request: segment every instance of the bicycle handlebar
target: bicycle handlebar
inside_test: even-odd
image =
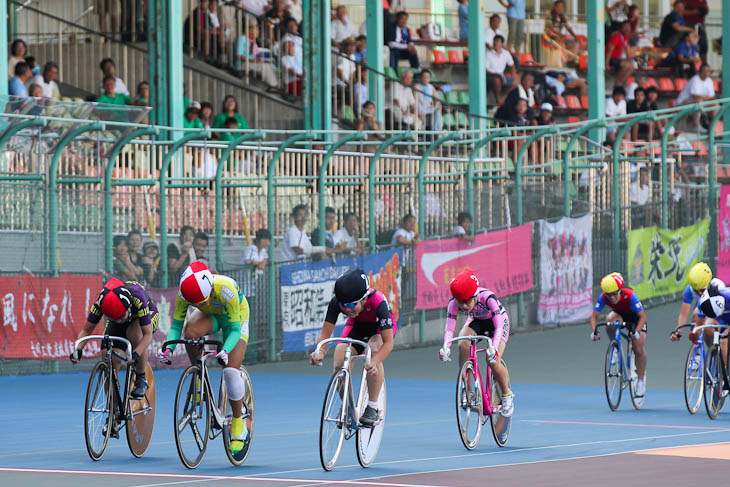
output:
[[[351,344],[359,345],[363,346],[366,350],[365,363],[369,366],[371,359],[371,349],[368,343],[362,341],[349,338],[345,337],[334,337],[323,340],[319,342],[315,350],[315,354],[319,353],[323,345],[332,342],[341,342]]]
[[[491,338],[486,336],[480,335],[469,335],[471,336],[457,337],[453,338],[446,342],[444,346],[449,346],[452,342],[468,340],[473,342],[481,340],[486,340],[488,344],[488,348],[493,348],[492,342]]]
[[[126,358],[115,354],[116,355],[123,360],[130,362],[132,361],[132,346],[130,341],[124,338],[120,337],[105,335],[89,335],[80,339],[76,340],[74,344],[76,349],[79,349],[80,345],[81,345],[90,340],[115,341],[123,343],[126,347]]]
[[[697,325],[694,323],[687,323],[685,324],[676,326],[673,332],[678,332],[682,329],[688,327],[693,327]]]
[[[198,346],[205,345],[215,345],[217,351],[216,353],[220,352],[223,345],[222,341],[214,340],[210,340],[203,337],[202,338],[190,339],[182,339],[165,341],[162,346],[163,351],[168,348],[169,345],[178,344],[194,345]]]
[[[625,322],[604,322],[606,323],[601,323],[596,326],[596,331],[599,327],[603,326],[607,327],[610,326],[617,327],[620,329],[624,329],[629,327],[629,323]]]
[[[725,325],[721,324],[717,323],[719,324],[709,324],[697,326],[692,330],[695,332],[708,328],[712,328],[718,331],[720,331],[723,329],[730,329],[730,325]]]

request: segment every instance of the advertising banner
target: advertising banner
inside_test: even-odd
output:
[[[422,241],[416,248],[417,270],[417,309],[432,309],[446,306],[450,298],[449,283],[456,273],[466,267],[473,269],[480,280],[481,285],[492,290],[501,297],[529,290],[533,288],[532,261],[532,224],[526,224],[514,228],[477,235],[473,242],[466,242],[457,238]]]
[[[396,249],[358,257],[338,258],[335,264],[331,260],[290,264],[281,266],[281,302],[283,337],[282,352],[298,352],[313,349],[324,321],[328,305],[333,295],[334,284],[338,276],[351,269],[360,267],[369,275],[371,286],[380,291],[388,298],[394,317],[398,320],[401,283],[401,268],[402,250]],[[345,316],[340,313],[334,336],[339,336],[345,322]]]
[[[563,218],[556,223],[540,222],[540,294],[538,308],[538,321],[542,324],[564,323],[584,320],[590,316],[592,308],[592,216],[588,214],[580,218]]]
[[[663,230],[655,226],[630,231],[628,239],[628,279],[630,287],[635,290],[641,299],[679,292],[686,287],[688,280],[688,271],[691,266],[702,260],[706,253],[709,228],[709,217],[696,224],[675,230]]]
[[[722,185],[721,192],[718,216],[718,228],[719,242],[718,253],[717,276],[724,282],[730,281],[730,185]]]

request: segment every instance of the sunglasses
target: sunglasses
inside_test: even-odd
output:
[[[620,291],[618,291],[611,293],[607,293],[606,295],[609,297],[615,297],[619,295]]]
[[[468,304],[473,301],[476,297],[476,295],[473,296],[464,300],[457,300],[460,304],[464,304],[464,305]]]
[[[358,301],[356,301],[348,303],[339,303],[340,307],[344,308],[351,309],[355,308],[360,301],[359,299]]]

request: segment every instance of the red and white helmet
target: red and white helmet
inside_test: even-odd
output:
[[[453,297],[458,301],[465,301],[476,295],[477,290],[479,286],[479,281],[473,270],[466,268],[457,273],[450,283],[450,289]]]
[[[206,300],[212,291],[213,285],[213,275],[205,263],[199,261],[195,261],[185,270],[181,277],[179,291],[180,296],[191,304],[198,304]]]
[[[119,320],[129,309],[132,303],[132,297],[130,292],[119,279],[114,278],[106,283],[100,294],[100,306],[102,313],[112,320]]]

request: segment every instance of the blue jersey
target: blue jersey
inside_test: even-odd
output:
[[[720,295],[724,297],[725,303],[724,312],[720,316],[716,318],[716,321],[721,324],[730,324],[730,288],[725,287],[723,283],[723,286],[717,288]],[[697,318],[706,318],[706,316],[701,309],[700,310],[699,301],[696,307]]]
[[[682,302],[685,304],[691,304],[694,302],[695,298],[699,298],[700,295],[695,292],[690,285],[687,285],[683,293],[682,298]],[[719,288],[725,287],[725,283],[721,280],[717,278],[713,278],[709,284],[714,285]]]

